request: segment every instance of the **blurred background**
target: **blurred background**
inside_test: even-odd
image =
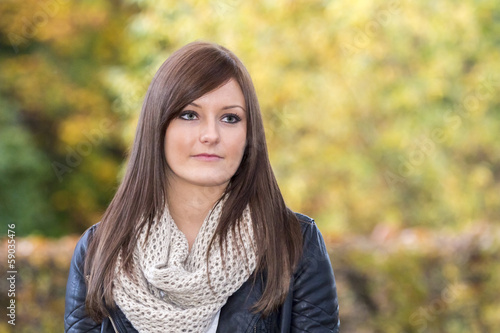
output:
[[[272,165],[289,207],[316,219],[326,241],[337,278],[342,332],[500,332],[500,145],[500,5],[497,0],[428,1],[396,0],[309,0],[256,1],[230,0],[149,1],[145,0],[80,1],[56,0],[4,0],[0,2],[0,216],[1,276],[8,276],[8,227],[14,225],[16,245],[16,327],[7,323],[9,281],[4,277],[0,280],[0,332],[57,332],[63,328],[64,296],[69,263],[77,239],[86,228],[100,220],[120,181],[145,92],[157,68],[175,50],[193,40],[208,40],[227,46],[243,60],[252,76],[260,99]]]

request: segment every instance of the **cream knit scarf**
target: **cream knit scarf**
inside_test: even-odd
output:
[[[177,227],[167,208],[161,218],[152,225],[149,237],[146,242],[146,228],[143,228],[133,255],[133,277],[129,278],[121,269],[121,255],[118,259],[115,274],[113,293],[116,303],[139,332],[205,332],[216,314],[226,302],[228,298],[247,280],[256,267],[256,260],[253,233],[249,208],[245,208],[236,238],[229,232],[224,249],[224,265],[220,254],[218,238],[215,240],[210,252],[207,271],[207,256],[208,246],[219,221],[223,201],[221,201],[205,219],[190,252],[186,237]]]

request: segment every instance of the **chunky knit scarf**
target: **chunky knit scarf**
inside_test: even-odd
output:
[[[223,248],[224,254],[224,262],[222,261],[218,239],[215,240],[210,250],[207,270],[207,256],[208,246],[218,224],[223,204],[222,200],[205,219],[190,251],[186,237],[177,227],[166,207],[162,217],[151,226],[149,237],[146,239],[146,227],[140,233],[133,257],[133,274],[130,278],[122,269],[120,255],[116,266],[113,293],[115,301],[136,329],[140,332],[205,332],[214,317],[228,299],[249,277],[256,265],[255,246],[249,208],[245,209],[235,237],[229,232]]]

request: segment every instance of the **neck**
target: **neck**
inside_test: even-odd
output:
[[[208,213],[215,203],[221,196],[225,188],[226,184],[220,186],[204,187],[186,183],[181,183],[172,178],[168,183],[167,192],[167,200],[170,214],[180,231],[182,231],[186,237],[190,248],[194,242],[199,231]]]

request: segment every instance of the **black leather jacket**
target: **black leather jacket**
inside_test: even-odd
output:
[[[259,277],[252,288],[253,279],[249,279],[228,299],[226,304],[221,309],[217,331],[221,333],[230,332],[339,332],[339,312],[336,288],[333,272],[323,239],[313,220],[306,216],[297,214],[301,224],[304,240],[304,249],[303,256],[293,276],[289,294],[280,309],[271,315],[265,318],[250,311],[251,306],[259,299],[263,289],[264,274]],[[89,235],[94,232],[96,224],[86,231],[76,246],[71,263],[67,285],[64,322],[65,326],[65,332],[118,332],[122,333],[137,332],[118,307],[99,325],[86,315],[85,307],[86,287],[83,272],[83,266]]]

